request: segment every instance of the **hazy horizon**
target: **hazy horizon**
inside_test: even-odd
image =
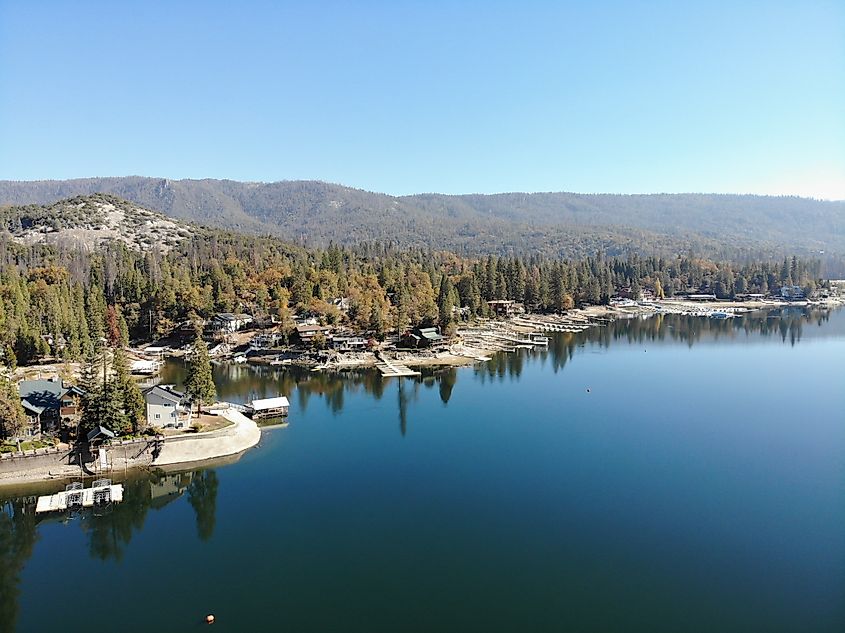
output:
[[[156,175],[127,174],[125,175],[110,175],[80,176],[64,178],[46,178],[20,179],[0,178],[0,181],[24,183],[82,181],[100,179],[146,178],[173,181],[228,181],[249,184],[267,185],[279,183],[302,182],[314,182],[394,197],[407,197],[431,195],[456,196],[490,196],[514,194],[534,195],[539,194],[567,194],[589,196],[659,196],[663,195],[746,196],[786,198],[790,197],[828,202],[844,202],[845,198],[827,198],[816,196],[782,193],[784,194],[734,191],[580,191],[562,189],[552,190],[532,190],[466,191],[449,192],[441,191],[417,191],[409,193],[396,193],[370,189],[352,184],[316,178],[283,178],[272,180],[244,179],[211,177],[175,177]]]

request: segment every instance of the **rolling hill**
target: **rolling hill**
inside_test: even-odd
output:
[[[173,180],[132,176],[54,181],[0,181],[0,205],[49,204],[61,199],[98,192],[113,194],[170,217],[247,232],[278,235],[304,245],[319,246],[331,241],[346,244],[380,240],[404,246],[450,249],[463,254],[500,253],[536,253],[573,258],[601,250],[612,255],[631,252],[669,254],[681,252],[736,259],[752,257],[778,257],[787,254],[816,255],[838,269],[845,255],[845,203],[789,197],[739,195],[681,194],[623,195],[558,193],[525,193],[453,195],[425,194],[398,197],[315,181],[292,181],[257,183],[222,180]]]

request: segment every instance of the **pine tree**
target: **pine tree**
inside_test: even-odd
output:
[[[145,424],[145,402],[139,386],[131,376],[125,354],[122,349],[118,348],[114,350],[112,364],[113,378],[122,409],[127,419],[127,424],[133,433],[137,433]]]
[[[11,380],[5,377],[0,377],[0,437],[7,438],[11,438],[21,435],[26,424],[26,416],[22,406],[20,396],[17,388]]]
[[[453,322],[453,288],[448,276],[444,274],[441,279],[438,297],[438,322],[444,335],[450,329]]]
[[[197,401],[197,413],[200,413],[202,404],[212,402],[216,397],[216,389],[213,381],[212,370],[207,345],[201,337],[197,337],[194,343],[191,357],[188,364],[188,374],[185,382],[186,394],[192,399]]]

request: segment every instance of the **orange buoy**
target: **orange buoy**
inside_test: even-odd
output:
[[[210,614],[206,616],[206,623],[209,624],[213,624],[215,620],[215,619],[214,615]]]

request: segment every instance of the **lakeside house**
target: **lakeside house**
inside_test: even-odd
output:
[[[249,344],[254,350],[271,349],[275,348],[285,343],[285,338],[283,334],[279,332],[269,332],[255,335],[249,342]]]
[[[25,433],[30,436],[37,437],[43,432],[50,432],[57,431],[61,424],[73,425],[78,421],[81,413],[80,406],[80,400],[84,393],[82,389],[64,382],[57,377],[49,379],[27,380],[21,381],[18,386],[21,403],[27,416],[28,422]]]
[[[437,327],[417,327],[405,333],[400,341],[404,347],[417,348],[426,348],[438,343],[442,342],[444,338]]]
[[[333,336],[331,343],[332,349],[343,352],[362,351],[366,349],[368,343],[367,339],[359,336]]]
[[[683,298],[689,301],[699,301],[703,302],[712,301],[716,301],[717,299],[716,295],[711,293],[710,294],[702,293],[687,293]]]
[[[781,298],[788,301],[801,300],[806,298],[803,288],[797,285],[785,285],[781,287]]]
[[[331,331],[330,326],[322,326],[314,324],[315,325],[296,325],[296,333],[300,341],[305,345],[310,344],[318,333],[322,333],[324,335]]]
[[[523,304],[520,303],[513,300],[492,300],[487,302],[488,305],[493,313],[498,316],[510,317],[519,314],[523,314],[525,311]]]
[[[182,392],[176,391],[171,385],[156,385],[143,392],[146,409],[146,417],[148,425],[158,427],[167,427],[182,428],[190,425],[190,402]]]
[[[220,333],[233,333],[245,327],[253,322],[253,317],[247,314],[219,313],[212,318],[211,322],[211,326],[214,331]]]

